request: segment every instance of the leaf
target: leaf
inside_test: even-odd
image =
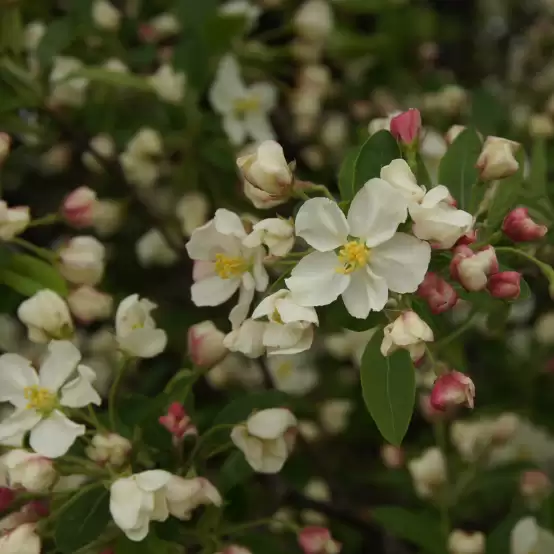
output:
[[[40,41],[36,50],[36,55],[40,65],[50,64],[52,59],[59,54],[73,42],[78,34],[79,30],[70,18],[59,18],[50,22],[46,28],[46,32]]]
[[[368,180],[375,177],[379,177],[381,168],[400,156],[399,148],[395,140],[388,131],[382,130],[369,137],[361,147],[356,158],[354,166],[354,174],[351,186],[345,188],[344,193],[341,189],[341,200],[349,202]]]
[[[382,506],[374,509],[371,513],[373,519],[382,526],[394,536],[410,542],[422,549],[427,554],[446,554],[443,535],[441,531],[440,521],[430,515],[423,513],[416,513],[400,507],[394,506]]]
[[[470,209],[472,190],[473,185],[478,182],[478,171],[475,166],[481,151],[482,146],[479,136],[474,129],[467,129],[460,133],[441,160],[439,170],[439,183],[448,187],[453,197],[457,200],[459,209],[466,210]]]
[[[252,469],[245,459],[244,454],[238,451],[231,453],[221,467],[217,479],[217,487],[221,494],[227,493],[233,488],[247,480],[247,479],[254,474]]]
[[[138,542],[132,541],[125,536],[121,536],[116,542],[113,554],[176,554],[183,551],[182,547],[163,540],[158,537],[152,529],[144,540]]]
[[[384,438],[392,444],[399,446],[407,431],[412,416],[415,400],[415,371],[408,352],[404,350],[399,350],[390,356],[384,357],[379,350],[383,337],[383,332],[377,332],[369,342],[362,357],[361,374],[361,382],[364,401],[371,415]]]
[[[113,71],[98,67],[90,66],[74,71],[67,78],[83,77],[93,82],[111,86],[129,88],[145,92],[153,92],[152,87],[146,79],[130,73],[122,73],[117,71]]]
[[[335,330],[346,329],[361,332],[374,328],[386,322],[386,318],[384,312],[371,312],[366,319],[361,319],[355,318],[349,314],[342,302],[338,301],[322,309],[322,318],[325,322],[326,328],[337,329]]]
[[[111,518],[109,508],[109,491],[100,485],[83,489],[79,492],[66,504],[56,518],[55,539],[58,549],[65,554],[71,554],[94,541],[101,535]]]
[[[344,200],[349,197],[349,195],[353,189],[354,170],[357,157],[359,152],[358,148],[351,148],[346,154],[340,167],[338,179],[338,186],[341,198]]]
[[[489,91],[485,89],[479,89],[473,92],[471,102],[471,124],[485,136],[491,135],[502,136],[502,125],[509,120],[508,114],[505,106],[501,103],[497,94],[493,94]]]

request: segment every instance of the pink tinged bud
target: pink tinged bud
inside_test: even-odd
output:
[[[382,445],[381,452],[381,457],[385,466],[390,469],[398,469],[403,466],[405,461],[405,457],[404,450],[400,447],[395,446],[390,444]]]
[[[23,514],[27,517],[27,522],[34,522],[38,521],[43,518],[47,517],[50,513],[49,505],[47,501],[33,500],[24,505],[21,510]]]
[[[437,274],[432,272],[428,272],[423,281],[418,288],[417,292],[419,296],[426,300],[433,314],[440,314],[452,308],[457,303],[458,296],[453,286]]]
[[[544,472],[536,470],[530,470],[524,472],[521,474],[519,487],[520,493],[523,497],[532,500],[540,500],[548,496],[551,490],[552,486],[550,479]]]
[[[438,410],[445,411],[449,408],[461,405],[465,405],[470,408],[474,408],[475,387],[472,380],[466,375],[457,371],[453,371],[442,375],[435,381],[431,394],[430,401],[432,407]]]
[[[473,244],[477,241],[477,230],[471,230],[458,239],[455,246],[459,246],[463,245],[467,246]]]
[[[487,284],[487,289],[492,297],[503,299],[515,299],[519,297],[520,293],[521,274],[515,271],[507,271],[503,272],[497,273],[489,277]]]
[[[204,321],[190,327],[188,333],[188,353],[191,360],[197,367],[212,367],[224,358],[227,352],[224,342],[225,334],[218,330],[211,321]]]
[[[76,228],[83,228],[91,226],[93,222],[95,208],[97,204],[97,197],[95,191],[85,186],[81,186],[74,190],[64,199],[61,210],[64,219],[72,226]]]
[[[405,145],[411,145],[418,138],[421,127],[421,115],[418,109],[410,109],[407,111],[402,113],[391,119],[390,124],[390,130],[395,139]]]
[[[462,245],[455,248],[453,257],[450,266],[450,271],[451,277],[461,283],[466,290],[474,292],[483,290],[487,287],[488,276],[497,273],[499,268],[494,248],[489,245],[477,252],[473,252],[467,245]]]
[[[306,527],[299,532],[298,539],[300,545],[305,554],[337,554],[341,551],[342,545],[333,539],[330,532],[327,528],[314,526]]]
[[[184,408],[180,403],[176,402],[171,404],[166,415],[160,416],[158,420],[160,424],[166,428],[173,436],[176,442],[179,442],[183,440],[185,436],[192,435],[197,435],[197,428],[193,425],[191,420]]]
[[[524,207],[520,207],[511,211],[505,218],[502,225],[502,230],[509,238],[515,242],[525,242],[537,240],[541,238],[548,232],[548,228],[544,225],[540,225],[534,222],[528,214],[528,209]]]
[[[445,418],[445,414],[442,410],[438,410],[434,408],[431,404],[430,399],[431,394],[420,394],[418,401],[420,412],[422,416],[426,421],[430,422],[434,422]]]
[[[15,498],[15,491],[8,487],[0,487],[0,512],[7,510],[10,506]]]

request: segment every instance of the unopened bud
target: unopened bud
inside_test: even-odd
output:
[[[227,352],[223,342],[225,334],[216,328],[212,321],[204,321],[190,327],[188,333],[188,353],[191,360],[194,364],[200,367],[210,367],[216,364],[223,359]]]
[[[172,434],[175,442],[177,443],[182,441],[186,435],[198,435],[197,427],[193,425],[191,420],[181,403],[175,402],[169,406],[167,414],[159,417],[158,422]]]
[[[397,141],[402,143],[404,145],[411,145],[418,139],[421,128],[421,115],[418,109],[409,109],[409,110],[398,115],[392,118],[390,122],[390,131]]]
[[[423,281],[418,288],[417,294],[426,300],[433,314],[440,314],[452,308],[458,300],[458,296],[453,286],[437,274],[432,272],[428,272]]]
[[[445,411],[449,408],[460,405],[465,405],[472,409],[474,405],[475,387],[472,380],[466,375],[457,371],[453,371],[442,375],[436,380],[431,393],[430,402],[433,407],[438,410]]]
[[[97,197],[95,191],[85,186],[81,186],[74,190],[64,199],[61,210],[64,218],[70,225],[76,228],[82,228],[92,226],[94,210],[97,202]]]
[[[515,242],[523,242],[534,241],[540,239],[549,231],[545,225],[541,225],[534,222],[528,213],[528,208],[524,207],[520,207],[511,211],[505,218],[502,225],[502,231],[511,239]]]
[[[402,448],[390,444],[382,445],[381,452],[381,457],[385,466],[390,469],[397,469],[401,468],[404,464],[405,460],[405,456],[404,452]]]
[[[455,248],[454,253],[450,266],[450,273],[453,279],[459,281],[466,290],[474,292],[486,289],[488,276],[498,272],[498,263],[494,248],[490,245],[477,252],[473,252],[468,246],[463,245]]]
[[[487,289],[492,297],[503,299],[515,299],[519,297],[520,291],[521,273],[514,271],[506,271],[497,273],[489,277],[487,284]]]
[[[490,137],[486,140],[476,165],[480,172],[480,178],[484,181],[489,181],[504,178],[514,174],[519,168],[519,164],[514,155],[520,146],[519,143],[498,137]]]

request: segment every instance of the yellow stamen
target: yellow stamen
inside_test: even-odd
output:
[[[54,410],[57,405],[57,398],[55,394],[46,388],[36,385],[24,387],[24,397],[28,402],[26,409],[34,409],[43,414],[47,414]]]
[[[338,254],[338,257],[341,264],[336,270],[338,273],[349,274],[366,265],[369,259],[370,254],[370,250],[364,243],[354,240],[343,245]]]
[[[215,264],[215,270],[221,279],[227,279],[241,276],[244,273],[248,270],[248,263],[243,257],[232,257],[221,253],[216,255]]]
[[[234,112],[239,115],[243,115],[254,112],[259,111],[261,104],[260,99],[256,96],[252,95],[252,96],[236,99],[233,104]]]
[[[283,324],[283,321],[277,309],[276,308],[272,314],[271,319],[271,320],[280,324]]]

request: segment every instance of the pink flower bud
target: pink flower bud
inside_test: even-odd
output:
[[[463,245],[467,246],[473,244],[477,241],[477,231],[475,230],[471,230],[466,233],[459,238],[455,246],[459,246]]]
[[[212,321],[204,321],[190,327],[188,334],[188,353],[190,358],[195,365],[201,367],[212,367],[224,358],[227,353],[227,350],[223,342],[225,335],[217,329]]]
[[[502,231],[511,239],[515,242],[525,242],[537,240],[541,238],[547,233],[548,229],[545,225],[540,225],[536,223],[529,217],[527,208],[523,207],[519,207],[511,211],[505,218],[502,225]]]
[[[390,469],[397,469],[401,468],[404,464],[405,458],[404,450],[400,447],[395,446],[390,444],[382,445],[381,452],[381,457],[385,466]]]
[[[50,510],[47,501],[33,500],[24,505],[21,509],[22,514],[26,516],[28,522],[35,522],[41,519],[46,517],[50,514]]]
[[[466,290],[474,292],[483,290],[487,287],[488,276],[497,273],[499,267],[494,248],[489,245],[477,252],[473,252],[468,246],[462,245],[455,248],[453,257],[450,266],[450,273],[453,279],[459,281]]]
[[[398,141],[405,145],[411,145],[418,138],[421,127],[421,115],[418,109],[409,109],[409,110],[398,115],[392,118],[390,122],[390,131],[397,141]]]
[[[506,271],[504,272],[497,273],[489,277],[487,284],[487,289],[492,297],[503,299],[515,299],[519,297],[520,293],[520,289],[521,273],[514,271]]]
[[[191,420],[184,408],[180,403],[174,401],[170,406],[166,415],[160,416],[158,420],[160,424],[164,426],[172,435],[176,444],[183,440],[185,436],[192,435],[197,435],[197,428],[193,425]]]
[[[93,216],[97,201],[97,197],[95,191],[85,186],[81,186],[74,190],[64,199],[61,210],[64,218],[70,225],[76,228],[82,228],[91,226],[93,222]]]
[[[522,496],[527,499],[535,502],[544,499],[550,493],[552,486],[550,479],[544,472],[536,470],[530,470],[522,473],[520,479],[519,489]]]
[[[298,539],[299,543],[305,554],[337,554],[341,551],[342,545],[333,539],[330,532],[327,528],[314,526],[306,527],[299,532]]]
[[[7,510],[10,506],[15,498],[15,494],[14,490],[8,487],[0,487],[0,512]]]
[[[428,272],[417,290],[418,295],[427,301],[432,313],[437,314],[443,313],[453,307],[458,300],[458,296],[453,286],[437,274],[432,272]]]
[[[449,408],[461,405],[465,405],[472,409],[474,405],[475,387],[472,380],[466,375],[457,371],[453,371],[442,375],[435,381],[431,394],[430,401],[432,407],[438,410],[445,411]]]
[[[442,410],[438,410],[434,408],[431,404],[430,400],[431,394],[420,394],[418,401],[420,413],[425,420],[429,422],[435,422],[439,420],[445,419],[445,414]]]

